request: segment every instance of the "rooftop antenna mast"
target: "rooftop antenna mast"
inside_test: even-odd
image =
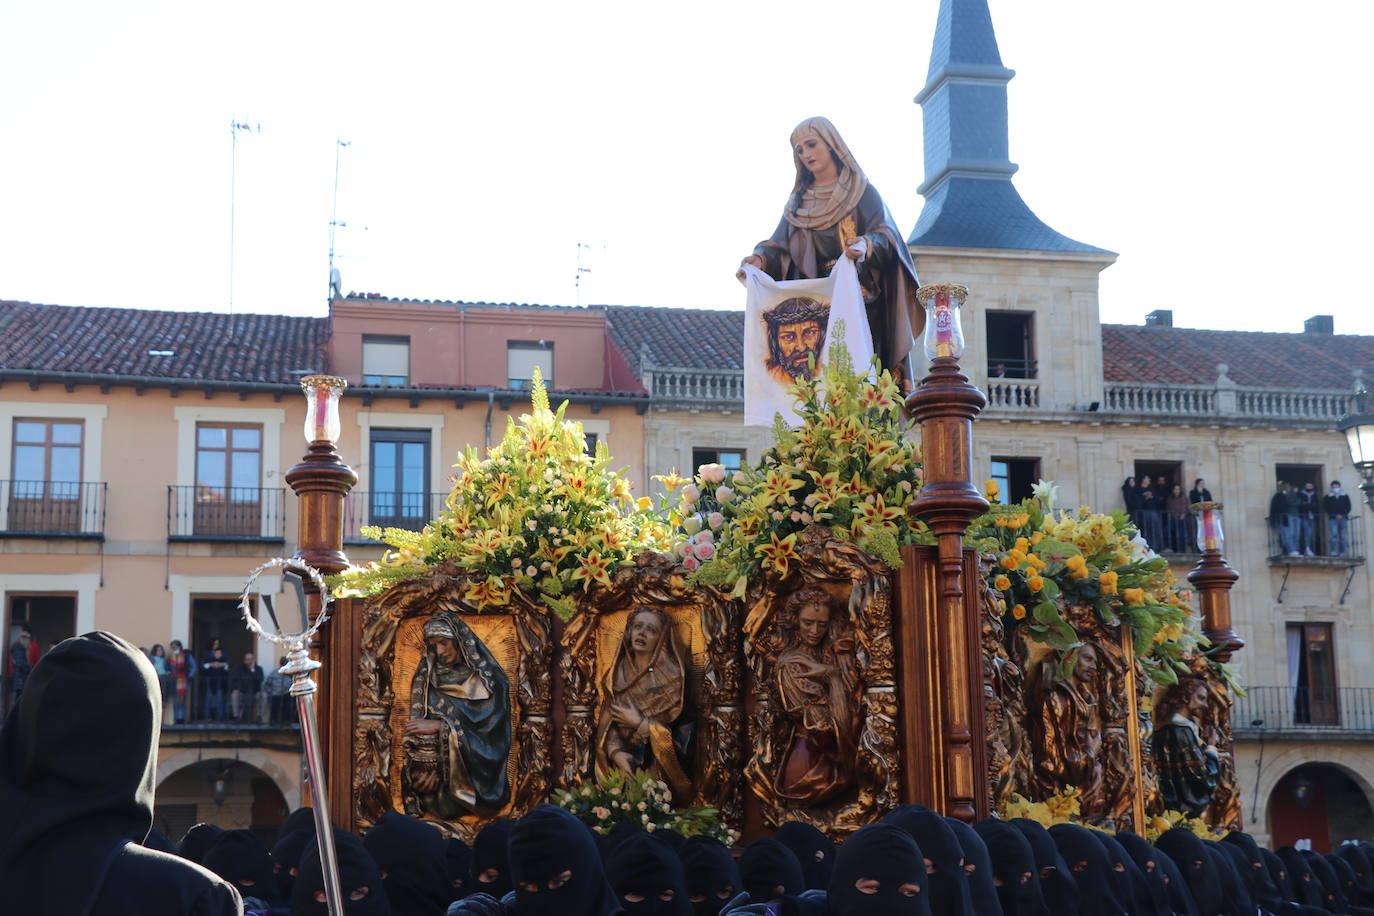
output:
[[[336,229],[341,225],[337,219],[337,206],[340,164],[340,149],[350,146],[351,142],[336,137],[336,158],[331,219],[329,225],[329,294],[331,298],[342,297],[341,284],[341,278],[334,266]]]
[[[575,300],[578,307],[582,306],[581,293],[581,283],[584,274],[590,273],[592,269],[582,266],[582,253],[584,249],[591,250],[592,246],[586,243],[577,242],[577,265],[575,277]]]
[[[229,343],[234,344],[234,301],[235,255],[236,202],[236,161],[237,137],[240,132],[252,133],[261,133],[261,125],[231,120],[231,185],[230,218],[229,271],[228,285]]]

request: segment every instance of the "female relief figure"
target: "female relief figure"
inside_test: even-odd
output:
[[[797,180],[777,228],[769,239],[759,243],[745,261],[777,280],[812,279],[827,276],[837,259],[843,256],[856,260],[875,351],[883,366],[909,381],[912,377],[907,357],[913,345],[913,333],[923,327],[923,316],[914,297],[919,284],[907,245],[875,188],[869,182],[835,128],[827,119],[816,117],[800,123],[790,137]]]
[[[860,726],[859,679],[856,671],[853,635],[844,634],[839,621],[833,619],[830,595],[818,588],[804,588],[788,598],[786,612],[797,622],[793,644],[779,655],[775,667],[779,696],[791,727],[773,787],[779,796],[804,807],[826,802],[851,784]]]
[[[603,777],[617,768],[626,772],[645,769],[667,782],[678,799],[685,802],[691,795],[691,781],[680,764],[693,730],[691,722],[681,722],[686,694],[686,669],[676,633],[667,614],[655,608],[639,607],[630,614],[613,663],[604,676],[601,687],[602,707],[598,716],[595,744],[597,777]]]
[[[411,717],[405,729],[406,765],[403,775],[407,813],[450,819],[480,810],[497,810],[509,800],[507,765],[511,742],[511,716],[508,678],[488,648],[456,614],[441,611],[424,623],[425,654],[412,680]]]

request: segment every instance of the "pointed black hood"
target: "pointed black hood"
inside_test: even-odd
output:
[[[990,818],[976,825],[974,829],[987,847],[994,875],[998,882],[997,893],[1004,916],[1050,916],[1040,885],[1037,867],[1029,840],[1016,826],[1001,820]]]
[[[799,821],[788,821],[781,826],[775,835],[776,839],[790,849],[797,858],[802,868],[806,889],[823,890],[828,887],[835,856],[835,844],[817,828]]]
[[[894,825],[880,823],[863,827],[844,841],[838,852],[827,894],[829,910],[835,916],[930,916],[931,912],[923,854],[908,832]]]
[[[740,891],[742,885],[738,867],[728,849],[715,838],[698,835],[688,839],[681,852],[689,898],[692,903],[694,916],[713,916]]]
[[[509,858],[512,879],[516,887],[516,911],[524,916],[608,916],[622,912],[604,873],[595,842],[589,829],[566,810],[549,804],[541,804],[520,819],[510,831]]]
[[[457,896],[448,877],[444,838],[435,828],[407,815],[390,811],[381,815],[363,839],[364,846],[384,875],[383,880],[393,916],[425,916],[443,911]]]

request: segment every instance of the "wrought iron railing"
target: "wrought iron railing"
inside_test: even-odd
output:
[[[343,513],[344,540],[356,543],[374,543],[360,536],[362,526],[394,527],[418,531],[439,514],[447,494],[434,492],[400,493],[376,491],[352,491],[346,497]]]
[[[1140,533],[1152,550],[1159,554],[1195,555],[1199,553],[1196,543],[1196,519],[1191,512],[1170,511],[1166,509],[1138,509],[1130,511],[1129,515]]]
[[[23,480],[0,480],[0,537],[65,537],[100,538],[104,536],[107,484],[103,482],[70,482]]]
[[[169,486],[167,510],[168,536],[170,540],[285,540],[284,490],[276,488],[194,486]]]
[[[1341,526],[1338,519],[1333,527],[1327,515],[1319,512],[1310,518],[1302,519],[1295,516],[1283,516],[1279,519],[1266,518],[1268,537],[1268,555],[1271,561],[1300,558],[1323,560],[1363,562],[1364,552],[1361,519],[1357,516],[1350,516]]]
[[[1040,407],[1040,393],[1039,382],[1035,380],[1004,378],[988,378],[987,383],[987,393],[988,409],[1004,408],[1009,409],[1034,409]]]
[[[1245,688],[1245,696],[1236,698],[1232,709],[1231,722],[1234,730],[1245,731],[1317,730],[1327,732],[1374,732],[1374,688],[1360,687],[1339,688],[1331,687],[1252,686]]]

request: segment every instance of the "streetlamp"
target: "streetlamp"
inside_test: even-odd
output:
[[[1232,628],[1229,592],[1240,575],[1228,565],[1222,553],[1224,538],[1222,526],[1222,504],[1213,500],[1191,504],[1190,509],[1198,518],[1196,540],[1201,556],[1195,568],[1186,577],[1197,591],[1203,619],[1203,633],[1213,645],[1212,655],[1220,662],[1227,662],[1233,653],[1243,648],[1245,644]]]
[[[1367,505],[1374,509],[1374,414],[1367,410],[1367,390],[1361,387],[1356,393],[1356,412],[1345,415],[1337,422],[1336,429],[1345,434],[1352,462],[1361,475],[1362,481],[1360,485]]]

